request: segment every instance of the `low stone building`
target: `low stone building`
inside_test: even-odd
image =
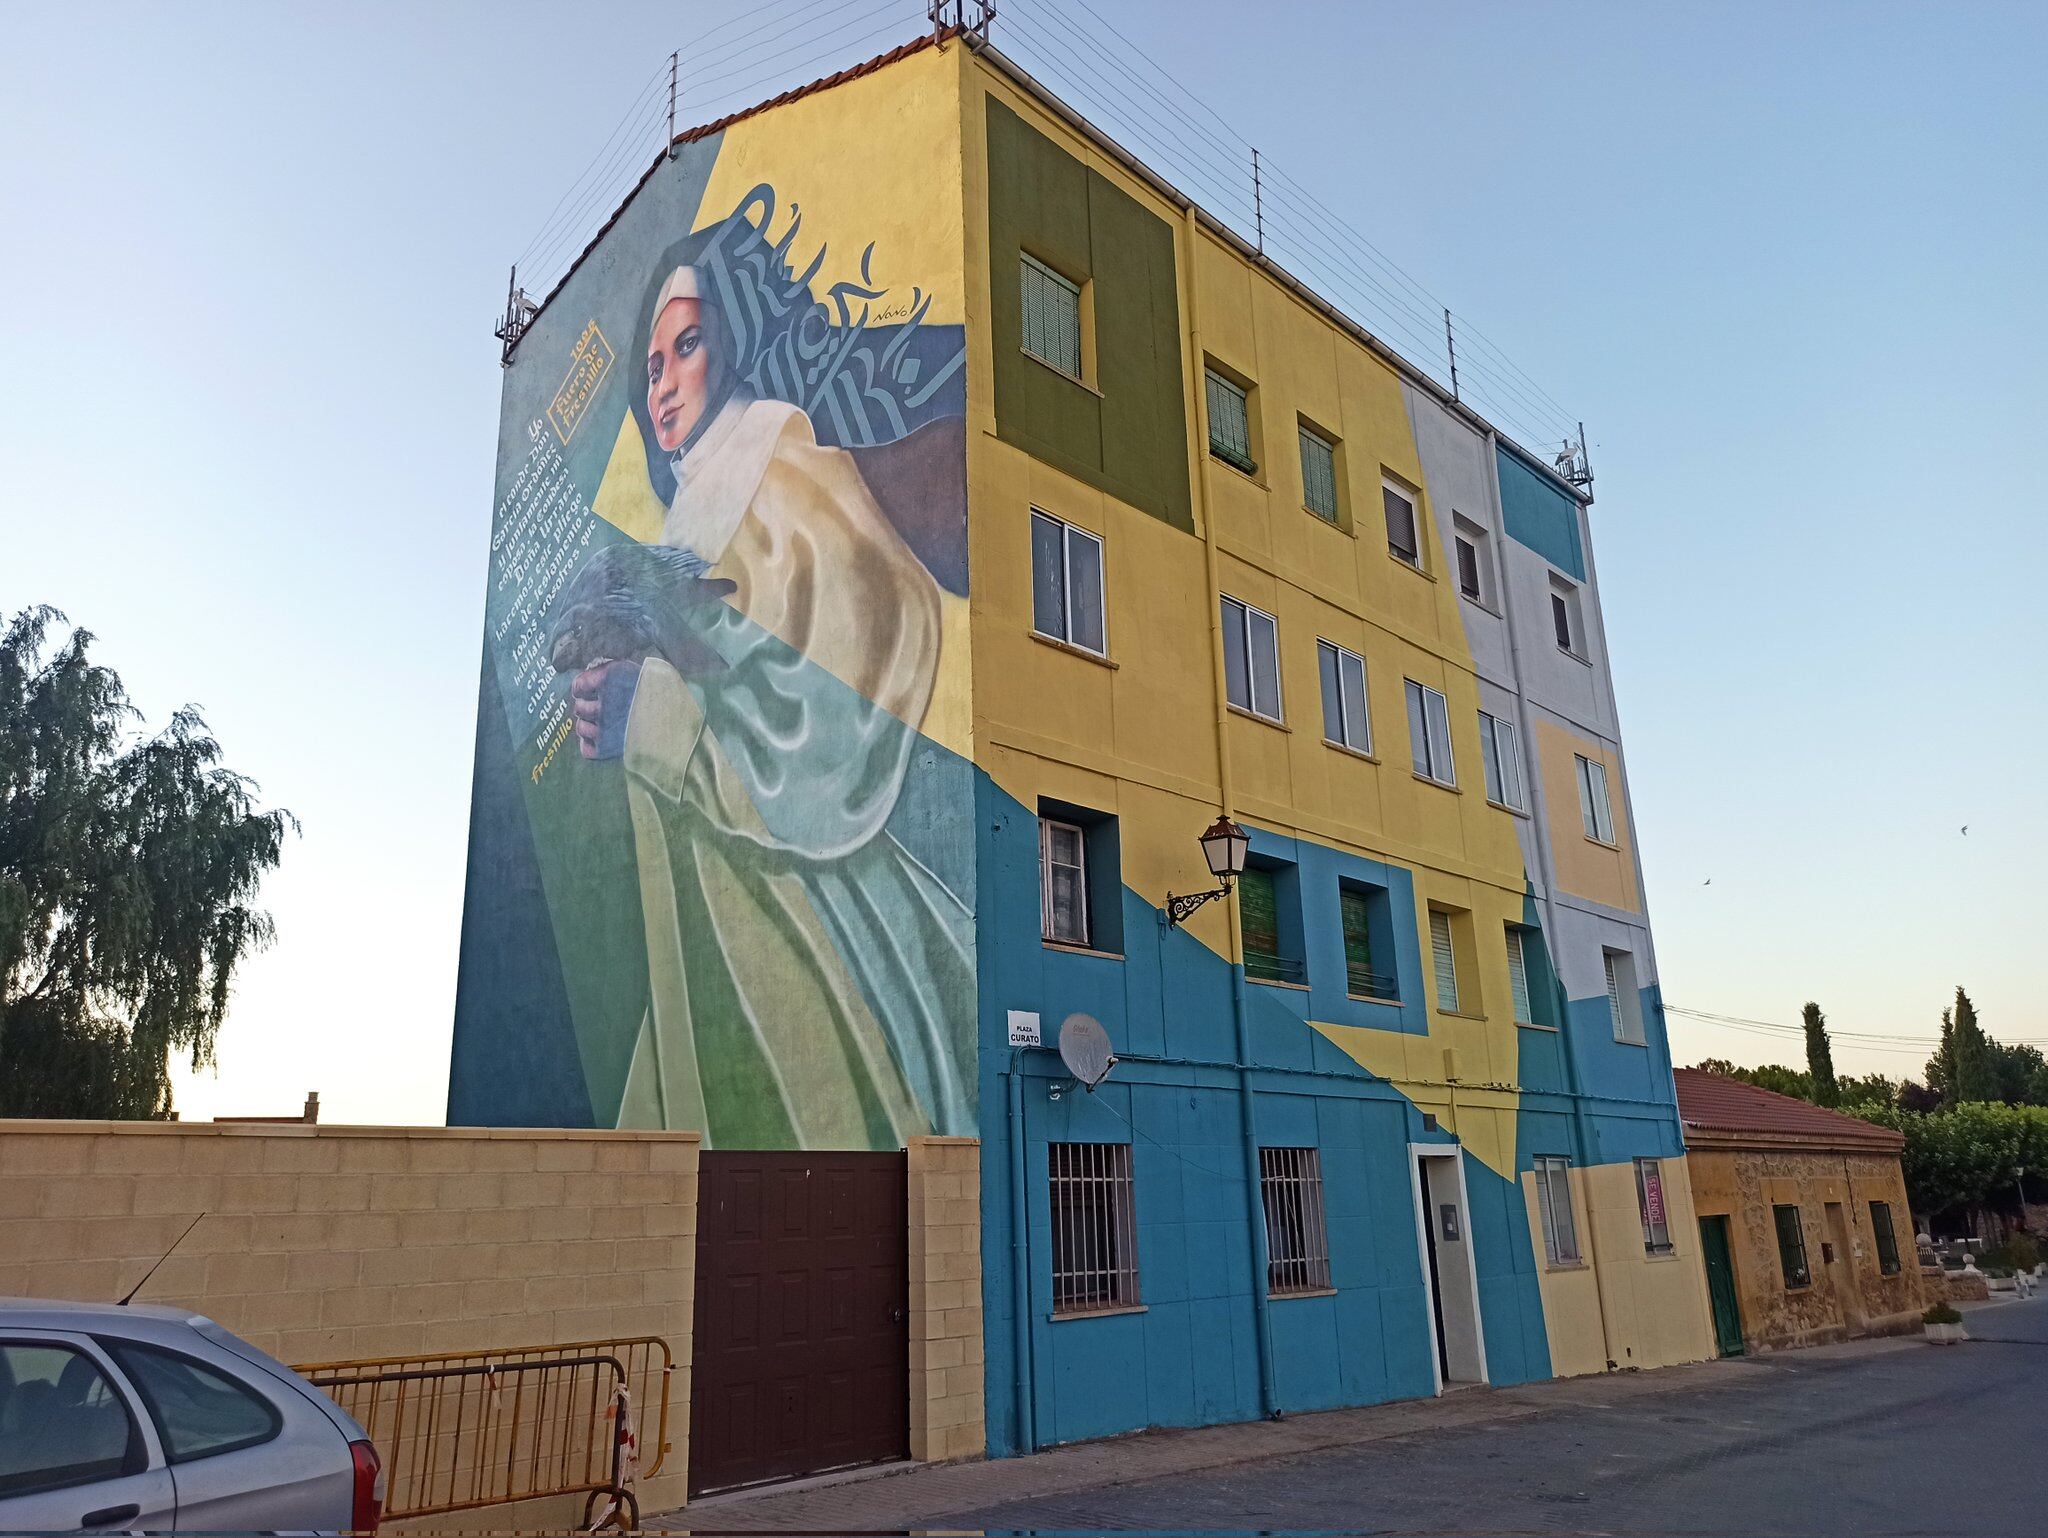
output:
[[[1850,1337],[1918,1331],[1924,1303],[1900,1158],[1904,1138],[1895,1131],[1735,1080],[1690,1068],[1675,1073],[1716,1337],[1722,1354],[1816,1344]]]

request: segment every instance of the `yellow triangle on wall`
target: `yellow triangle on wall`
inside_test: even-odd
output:
[[[654,493],[647,473],[644,443],[630,410],[623,416],[619,433],[593,503],[593,511],[639,543],[658,542],[668,512]]]

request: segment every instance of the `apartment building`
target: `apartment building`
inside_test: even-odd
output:
[[[754,1340],[693,1386],[698,1415],[741,1426],[786,1474],[849,1459],[843,1419],[893,1404],[863,1456],[1005,1454],[1147,1426],[1204,1424],[1705,1356],[1713,1351],[1583,493],[1187,201],[993,50],[944,33],[676,140],[515,342],[506,381],[450,1122],[689,1127],[705,1135],[706,1190],[729,1176],[736,1219],[704,1218],[696,1338]],[[1080,1083],[1056,1048],[1075,1016],[1101,1025],[1115,1060],[1101,1083]],[[976,1153],[972,1180],[887,1163],[936,1139]],[[1246,835],[1242,874],[1218,883],[1200,839],[1223,819]],[[978,1256],[924,1238],[906,1210],[981,1236]],[[896,1181],[908,1207],[849,1195]]]

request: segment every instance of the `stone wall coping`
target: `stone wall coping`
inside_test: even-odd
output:
[[[980,1141],[977,1137],[946,1135],[917,1135],[908,1139],[911,1146],[934,1147],[964,1147],[979,1146]]]
[[[16,1134],[44,1135],[186,1136],[315,1138],[320,1137],[449,1140],[649,1142],[697,1144],[702,1140],[697,1131],[658,1131],[637,1129],[441,1127],[418,1125],[180,1122],[40,1119],[0,1119],[0,1137]]]

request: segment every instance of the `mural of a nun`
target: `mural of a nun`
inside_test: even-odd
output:
[[[939,674],[941,587],[879,502],[853,450],[819,442],[803,409],[755,389],[766,289],[750,289],[747,265],[717,259],[738,228],[760,245],[759,231],[736,216],[671,252],[684,258],[655,276],[643,324],[644,408],[635,403],[657,493],[674,485],[658,545],[621,544],[592,557],[557,612],[555,666],[574,673],[570,701],[584,758],[623,756],[648,942],[650,997],[621,1100],[620,1126],[701,1129],[710,1147],[893,1148],[920,1131],[971,1131],[973,1055],[972,927],[966,904],[888,832]]]

